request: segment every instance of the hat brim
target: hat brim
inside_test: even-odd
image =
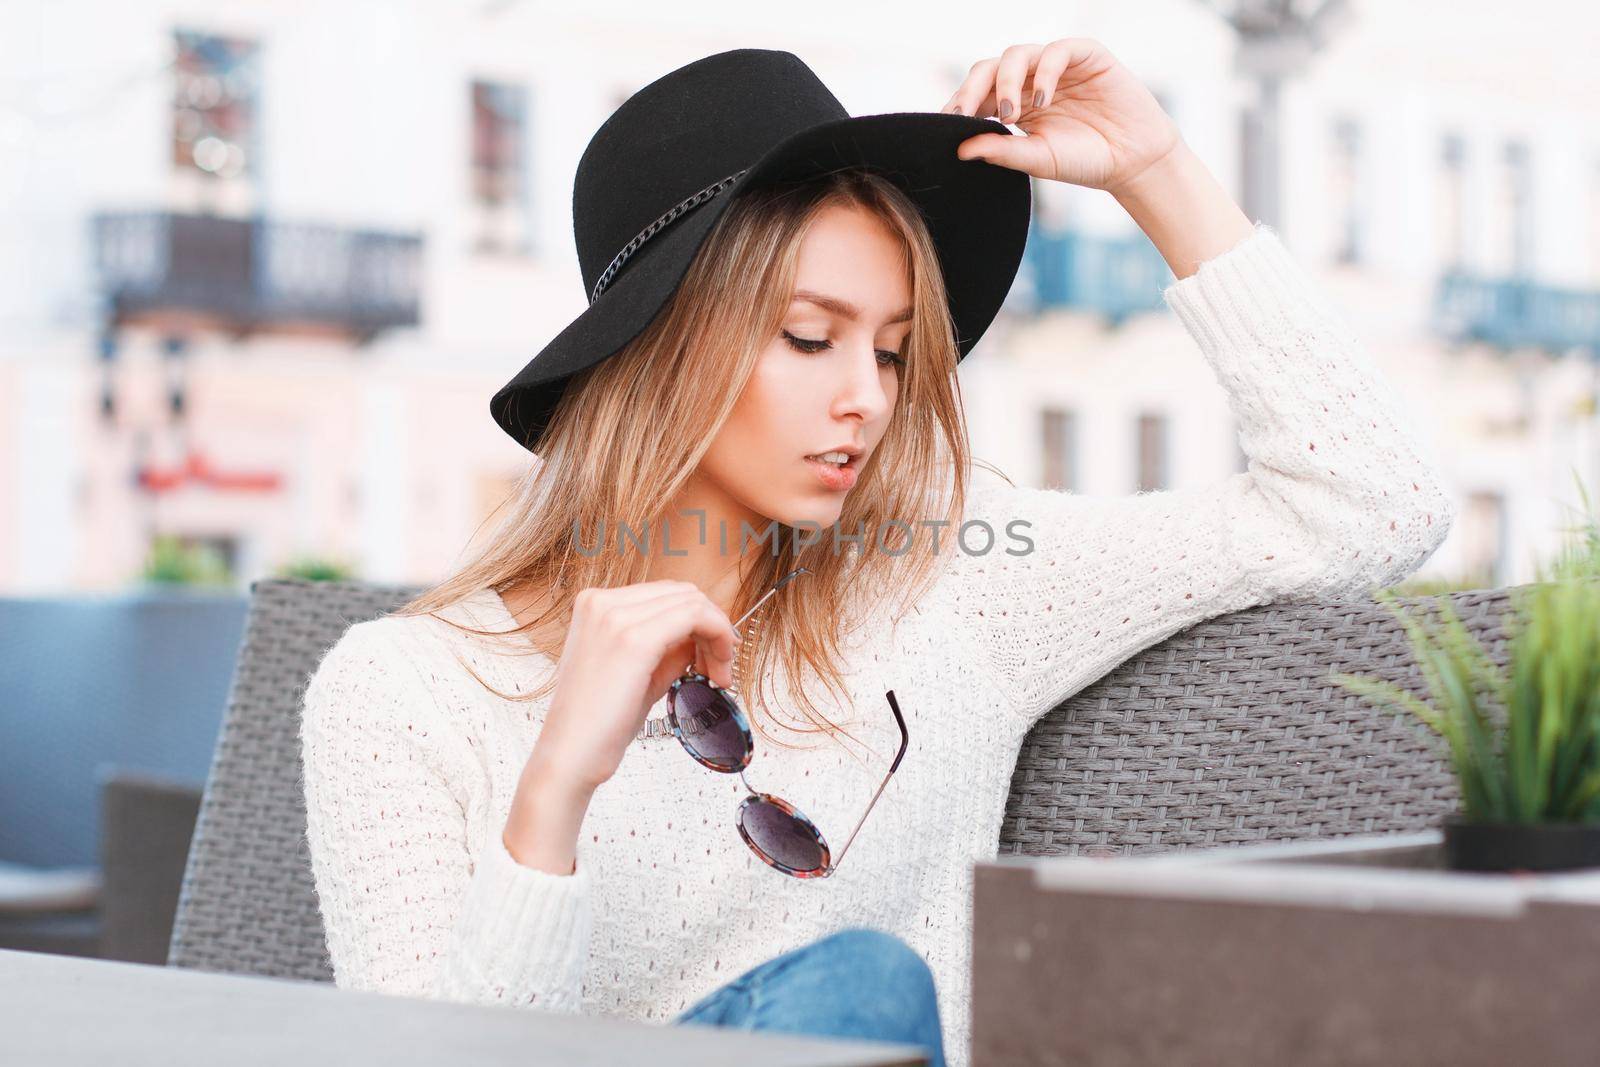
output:
[[[1029,226],[1031,187],[1026,173],[984,161],[958,159],[955,148],[967,139],[984,132],[1012,133],[1006,126],[988,119],[945,113],[894,113],[850,117],[810,127],[775,145],[723,192],[682,216],[642,245],[609,287],[490,399],[491,415],[504,431],[531,451],[571,376],[608,358],[641,333],[674,294],[693,259],[718,220],[743,190],[770,182],[801,179],[852,166],[867,166],[896,182],[920,207],[941,263],[960,359],[970,351],[997,315],[1020,266]]]

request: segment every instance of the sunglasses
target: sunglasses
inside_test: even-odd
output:
[[[900,763],[908,742],[905,723],[893,691],[884,694],[901,732],[900,748],[883,780],[835,859],[822,835],[813,822],[786,800],[752,789],[743,773],[754,755],[753,737],[746,716],[731,694],[691,667],[669,687],[667,723],[692,758],[715,772],[739,774],[749,793],[736,812],[736,826],[745,843],[763,862],[781,872],[799,878],[829,877],[836,869]],[[771,597],[797,576],[812,572],[802,566],[781,578],[735,625],[736,631]]]

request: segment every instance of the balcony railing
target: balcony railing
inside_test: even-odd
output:
[[[106,213],[94,219],[94,246],[101,289],[114,322],[179,315],[213,319],[222,328],[241,333],[299,328],[332,329],[366,340],[387,329],[418,324],[422,239],[416,235],[353,230],[323,225],[158,212]]]
[[[1435,329],[1450,340],[1483,342],[1506,349],[1528,347],[1559,353],[1581,348],[1593,356],[1600,356],[1600,291],[1558,288],[1520,279],[1493,279],[1456,272],[1444,274],[1437,289],[1434,311]]]
[[[1069,308],[1099,314],[1115,325],[1134,314],[1162,308],[1162,290],[1175,280],[1164,259],[1142,232],[1126,237],[1101,237],[1070,230],[1050,231],[1035,226],[1030,232],[1024,256],[1023,273],[1032,295],[1024,298],[1036,309]]]

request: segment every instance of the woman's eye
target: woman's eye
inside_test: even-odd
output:
[[[825,339],[821,340],[814,340],[799,337],[784,329],[781,333],[792,347],[802,352],[811,353],[816,353],[832,347],[831,342]]]
[[[825,339],[820,340],[803,338],[783,329],[782,335],[792,348],[805,353],[815,353],[832,348],[832,342]],[[877,350],[877,355],[881,366],[905,366],[905,360],[898,352],[891,350]]]

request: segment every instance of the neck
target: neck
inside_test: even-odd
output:
[[[671,579],[693,583],[732,619],[732,607],[744,573],[759,552],[770,551],[770,542],[757,541],[768,521],[696,473],[650,530],[648,567],[645,580]],[[747,528],[758,536],[742,536]]]
[[[755,553],[771,551],[770,542],[759,542],[754,535],[741,545],[741,521],[760,535],[769,521],[743,506],[699,476],[698,471],[661,518],[651,525],[648,538],[649,564],[645,580],[677,580],[693,583],[734,622],[738,622],[733,610],[742,572],[755,562]],[[502,599],[516,620],[524,624],[541,617],[549,605],[548,591],[518,585],[502,592]],[[545,623],[550,631],[539,630],[540,647],[559,649],[563,644],[558,623]],[[617,531],[608,527],[605,532],[609,550],[616,550]],[[629,542],[627,551],[642,551]],[[725,550],[721,530],[727,530]],[[663,527],[667,531],[665,545],[662,539]]]

